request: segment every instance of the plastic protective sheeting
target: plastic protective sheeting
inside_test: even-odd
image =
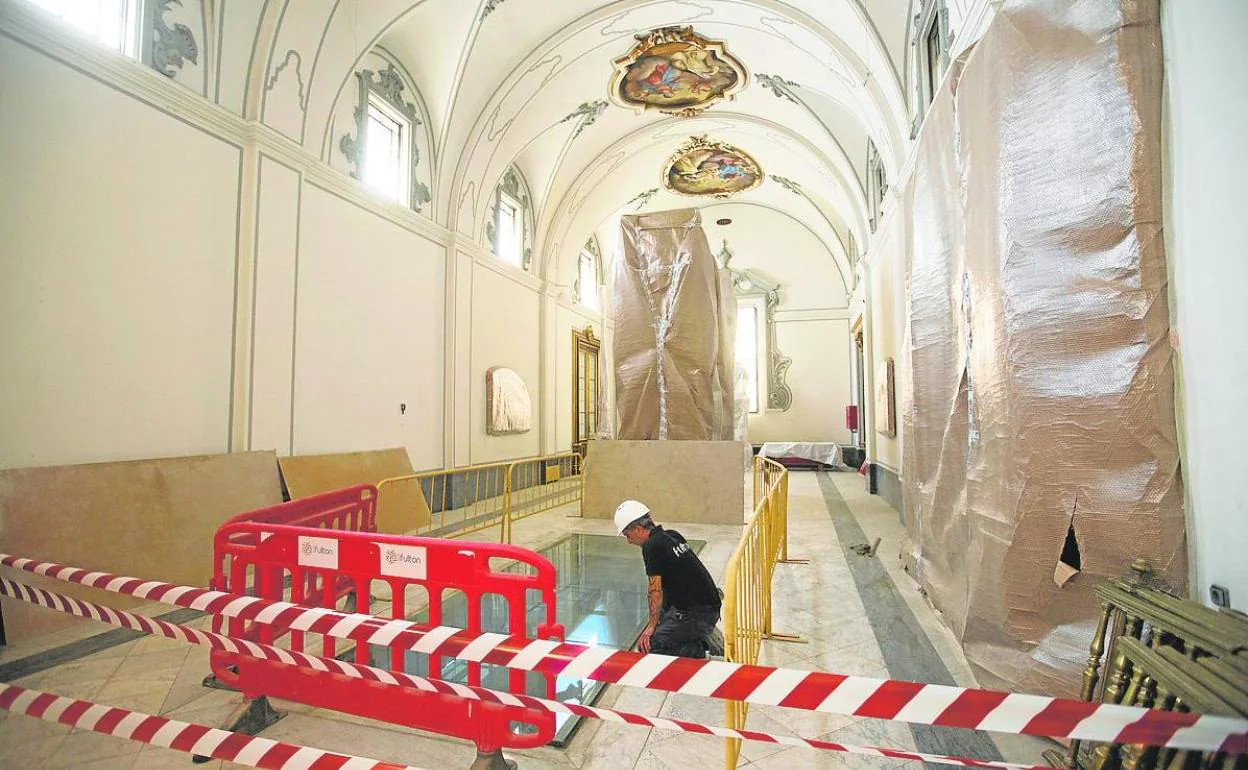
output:
[[[1161,586],[1181,590],[1187,577],[1160,209],[1160,45],[1157,0],[1008,0],[970,56],[956,67],[926,118],[902,207],[911,213],[907,255],[909,395],[903,418],[907,544],[902,556],[960,639],[982,686],[1077,697],[1099,606],[1093,589],[1101,579],[1124,575],[1136,557],[1149,561]]]
[[[732,339],[728,334],[735,321],[735,299],[722,297],[720,274],[701,226],[701,217],[696,208],[621,217],[622,247],[617,261],[614,285],[614,356],[616,384],[616,438],[622,440],[731,440],[733,426]]]
[[[734,364],[734,418],[732,439],[743,443],[743,453],[744,467],[747,471],[753,466],[753,453],[749,438],[750,393],[749,383],[750,375],[748,370],[742,365]]]
[[[834,467],[842,466],[842,451],[840,446],[834,443],[826,442],[764,442],[759,451],[759,456],[776,459],[791,458],[810,460]]]

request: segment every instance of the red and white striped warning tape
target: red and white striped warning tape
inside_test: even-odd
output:
[[[420,770],[410,766],[378,761],[285,743],[66,697],[12,685],[0,683],[0,709],[138,742],[197,755],[212,757],[267,770]]]
[[[1004,770],[1049,770],[1040,766],[920,753],[882,747],[858,746],[792,736],[781,736],[755,731],[743,731],[572,703],[567,703],[438,680],[431,680],[401,672],[386,670],[332,658],[320,657],[174,624],[72,598],[0,577],[0,594],[40,606],[130,629],[226,651],[388,685],[409,686],[424,690],[509,706],[517,706],[666,730],[805,747],[838,752],[914,760],[967,767],[1000,768]]]
[[[390,620],[97,572],[0,554],[0,564],[68,582],[220,615],[339,638],[543,673],[757,704],[914,723],[1030,735],[1232,753],[1248,753],[1248,720],[985,690],[638,653],[492,633],[476,634],[449,626],[425,627],[403,620]]]

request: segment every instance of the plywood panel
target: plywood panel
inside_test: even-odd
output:
[[[0,471],[0,551],[79,567],[194,586],[207,586],[212,570],[212,537],[221,522],[239,513],[279,503],[283,500],[273,451]],[[27,640],[83,621],[6,599],[2,604],[6,634],[10,643]],[[1,568],[0,573],[52,590],[120,607],[133,607],[136,601]]]
[[[406,449],[400,447],[379,450],[345,453],[283,457],[278,460],[283,478],[291,499],[298,499],[324,492],[364,484],[378,485],[384,479],[412,475],[413,469]],[[400,534],[427,525],[430,519],[429,508],[418,484],[407,483],[384,487],[378,502],[378,530],[385,533]]]
[[[744,447],[742,442],[712,441],[598,441],[588,442],[583,498],[583,517],[612,519],[617,504],[627,499],[637,499],[650,507],[656,521],[743,525],[745,484]]]

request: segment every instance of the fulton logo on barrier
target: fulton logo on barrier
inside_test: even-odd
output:
[[[379,551],[380,561],[379,570],[382,575],[422,580],[427,578],[426,567],[426,549],[422,546],[411,546],[379,544]]]
[[[300,536],[298,548],[298,565],[303,566],[330,569],[338,569],[338,541],[332,538]]]

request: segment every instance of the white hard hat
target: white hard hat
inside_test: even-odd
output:
[[[617,508],[614,515],[614,522],[617,530],[621,535],[629,525],[640,518],[647,516],[651,513],[650,509],[644,504],[636,500],[627,500],[620,504]]]

